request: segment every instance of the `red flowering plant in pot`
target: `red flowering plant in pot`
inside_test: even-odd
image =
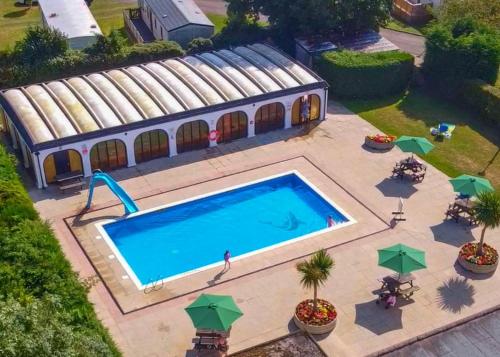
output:
[[[296,268],[301,275],[301,284],[306,288],[313,288],[313,299],[308,299],[301,302],[296,306],[294,317],[295,324],[301,329],[313,334],[320,334],[332,331],[336,324],[337,312],[332,303],[322,299],[318,299],[317,294],[318,287],[326,282],[334,265],[334,261],[324,248],[314,254],[309,260],[303,261],[297,264]]]
[[[365,145],[373,149],[380,150],[388,150],[393,148],[394,146],[394,142],[397,138],[398,137],[391,135],[387,135],[378,134],[374,135],[369,135],[365,137]]]
[[[462,246],[459,254],[458,261],[462,267],[476,273],[490,273],[494,271],[498,264],[498,253],[496,249],[484,242],[485,235],[488,228],[492,229],[500,226],[500,195],[495,192],[483,192],[478,195],[478,201],[474,207],[475,215],[477,220],[482,226],[480,241],[476,242],[468,243]]]

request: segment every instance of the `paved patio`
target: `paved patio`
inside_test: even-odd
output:
[[[121,266],[111,258],[104,242],[95,239],[94,222],[121,214],[122,208],[106,187],[97,187],[93,211],[77,217],[86,202],[86,193],[62,195],[54,189],[30,192],[38,210],[51,222],[65,252],[75,269],[83,278],[99,274],[104,281],[92,288],[90,295],[99,316],[110,330],[125,356],[185,356],[191,345],[194,329],[183,309],[201,292],[233,295],[245,315],[235,323],[230,340],[230,353],[285,335],[295,328],[291,319],[294,306],[302,299],[310,296],[311,292],[302,289],[294,266],[299,258],[322,246],[328,247],[337,264],[327,284],[319,290],[320,296],[333,302],[339,310],[339,322],[333,334],[317,338],[320,345],[330,356],[356,356],[370,354],[495,306],[500,298],[500,274],[485,278],[464,273],[455,263],[459,245],[478,237],[478,229],[443,221],[444,211],[454,195],[445,175],[429,166],[424,183],[414,184],[388,179],[394,162],[406,156],[397,149],[387,153],[369,152],[361,146],[365,135],[377,132],[373,127],[332,101],[327,119],[315,128],[278,131],[203,151],[183,154],[170,159],[159,160],[111,173],[143,209],[280,172],[297,169],[357,220],[357,224],[236,262],[230,272],[215,280],[217,269],[166,284],[162,290],[145,295],[130,287],[131,282],[122,279]],[[427,251],[428,269],[416,272],[417,283],[421,288],[410,301],[398,305],[396,309],[386,310],[375,305],[372,291],[380,287],[375,279],[389,272],[377,267],[377,249],[400,242]],[[404,197],[406,222],[402,222],[393,229],[387,227],[400,196]],[[500,248],[499,231],[487,233],[487,241]]]

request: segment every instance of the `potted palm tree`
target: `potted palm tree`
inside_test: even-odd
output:
[[[326,251],[327,250],[323,249],[314,254],[309,260],[299,262],[296,267],[301,276],[301,284],[306,288],[313,288],[313,299],[307,299],[298,304],[295,310],[294,321],[298,328],[313,334],[321,334],[329,332],[335,328],[337,319],[337,313],[334,306],[329,302],[322,299],[318,299],[317,294],[318,287],[326,282],[334,265],[334,261]]]
[[[495,192],[483,192],[478,195],[478,201],[474,207],[475,215],[477,220],[482,227],[480,241],[466,244],[461,248],[458,259],[459,264],[465,269],[477,273],[490,273],[496,270],[498,263],[498,253],[496,249],[491,246],[484,243],[485,233],[488,228],[492,229],[500,226],[500,195]]]

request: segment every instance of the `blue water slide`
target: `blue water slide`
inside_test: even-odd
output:
[[[96,170],[92,176],[89,187],[89,194],[87,203],[86,208],[88,209],[90,208],[94,190],[94,186],[96,182],[100,181],[104,182],[115,195],[120,199],[124,206],[126,215],[140,211],[134,201],[120,185],[109,175],[99,171],[101,170]]]

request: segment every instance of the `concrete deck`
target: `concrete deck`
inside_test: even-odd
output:
[[[460,245],[478,236],[478,229],[443,221],[444,212],[454,195],[445,175],[429,166],[424,183],[416,184],[388,179],[394,163],[406,155],[395,149],[387,153],[370,152],[362,147],[364,136],[378,130],[332,101],[327,120],[310,130],[296,129],[275,132],[237,141],[208,150],[182,154],[174,158],[157,160],[112,173],[143,209],[296,168],[358,221],[355,225],[247,258],[234,263],[229,273],[217,277],[217,269],[165,284],[163,289],[146,295],[137,291],[130,281],[121,280],[122,268],[116,261],[108,259],[109,251],[103,241],[96,240],[93,226],[96,221],[122,214],[122,208],[106,187],[97,187],[93,211],[78,217],[86,199],[86,193],[61,195],[55,188],[42,191],[34,189],[29,192],[42,216],[50,220],[68,258],[83,278],[99,274],[103,281],[91,289],[90,297],[100,318],[109,329],[125,356],[185,356],[190,348],[194,330],[184,308],[202,292],[233,295],[245,315],[234,324],[230,340],[230,353],[286,334],[295,328],[291,319],[294,307],[300,300],[311,296],[311,292],[301,289],[294,265],[305,255],[326,246],[337,263],[331,277],[318,294],[335,304],[339,311],[339,323],[332,334],[317,338],[320,345],[330,356],[358,356],[373,353],[495,306],[500,299],[500,275],[481,277],[466,273],[455,263]],[[426,250],[428,269],[415,272],[420,289],[410,301],[402,302],[394,309],[386,310],[375,305],[373,291],[380,286],[375,278],[388,274],[388,270],[377,267],[377,249],[400,242]],[[405,221],[392,229],[388,227],[399,196],[405,198]],[[497,232],[487,232],[487,241],[500,248],[500,238]]]

